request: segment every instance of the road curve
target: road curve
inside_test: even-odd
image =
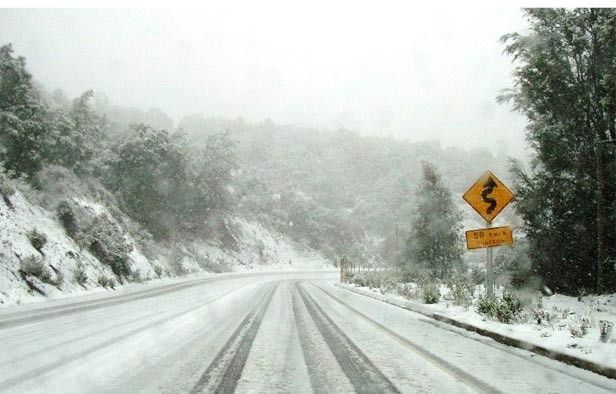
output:
[[[0,392],[29,393],[95,392],[100,393],[232,393],[312,392],[405,393],[458,393],[466,392],[513,393],[528,392],[589,393],[616,392],[616,381],[494,342],[470,333],[441,324],[425,317],[333,286],[335,273],[299,273],[240,275],[147,288],[129,294],[43,307],[18,309],[0,315]]]

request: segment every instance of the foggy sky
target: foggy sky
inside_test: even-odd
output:
[[[524,146],[524,118],[494,101],[499,89],[511,87],[511,59],[503,55],[499,37],[508,32],[524,31],[526,23],[519,9],[476,7],[442,9],[422,7],[389,8],[385,6],[331,5],[326,3],[308,2],[302,6],[258,2],[254,5],[226,6],[222,3],[193,10],[0,10],[0,44],[13,43],[16,54],[26,57],[29,70],[49,90],[60,88],[73,98],[89,88],[105,94],[112,104],[142,108],[157,107],[172,116],[177,123],[185,114],[202,113],[206,116],[242,117],[252,122],[270,119],[276,123],[328,129],[347,128],[369,135],[392,136],[416,141],[440,139],[444,146],[456,145],[461,147],[486,146],[493,150],[521,156]]]

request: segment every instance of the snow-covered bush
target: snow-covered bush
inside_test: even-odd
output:
[[[133,270],[135,271],[130,272],[130,278],[131,282],[143,283],[143,278],[139,269]]]
[[[372,271],[372,279],[373,283],[371,287],[377,288],[380,289],[383,283],[385,277],[385,273],[383,272],[376,271]]]
[[[370,288],[380,288],[381,279],[381,275],[379,272],[373,271],[367,271],[363,274],[365,275],[366,285]]]
[[[38,256],[31,255],[24,258],[20,261],[20,270],[23,275],[30,275],[34,276],[38,278],[44,282],[49,283],[51,279],[51,275],[45,264],[42,259]]]
[[[504,293],[501,298],[494,296],[480,296],[478,302],[476,311],[480,314],[492,319],[494,319],[500,322],[509,324],[520,318],[522,310],[522,304],[520,298],[513,293]]]
[[[536,304],[531,310],[531,316],[533,320],[536,324],[541,325],[549,324],[553,320],[554,316],[544,309],[543,304],[542,296],[539,292]]]
[[[76,238],[78,242],[81,246],[86,248],[102,263],[110,266],[112,270],[121,281],[123,277],[128,278],[131,273],[128,256],[132,249],[130,245],[127,243],[121,228],[114,223],[105,215],[101,215],[96,217],[84,230],[80,231]]]
[[[398,275],[393,271],[384,271],[380,272],[381,276],[381,280],[379,286],[381,293],[383,294],[394,291],[398,287],[399,279]]]
[[[479,268],[480,267],[472,267],[469,274],[469,278],[472,284],[475,285],[480,285],[484,283],[486,274],[484,270]]]
[[[186,275],[190,273],[190,269],[184,264],[182,255],[176,251],[172,257],[168,261],[170,272],[178,276],[182,276]]]
[[[490,318],[494,318],[496,315],[496,311],[498,307],[498,299],[494,296],[486,296],[480,295],[478,300],[476,309],[477,313]]]
[[[426,271],[425,271],[418,274],[417,284],[421,292],[421,297],[424,303],[428,304],[432,304],[437,303],[440,299],[439,283],[437,279],[436,279]]]
[[[462,274],[457,274],[447,280],[446,283],[450,290],[450,293],[453,298],[455,305],[461,305],[466,306],[471,305],[474,286],[472,282],[470,277]]]
[[[78,263],[76,268],[74,272],[74,278],[75,280],[78,284],[83,286],[87,282],[88,278],[82,263]]]
[[[570,333],[572,337],[581,338],[585,336],[588,332],[591,325],[589,319],[585,318],[583,318],[577,323],[572,323],[568,325],[568,328]]]
[[[398,283],[398,279],[395,273],[387,271],[365,271],[361,272],[356,272],[350,275],[349,282],[361,287],[378,288],[384,293],[385,289],[394,290]]]
[[[47,241],[47,238],[45,234],[41,233],[39,233],[36,229],[32,229],[27,235],[29,240],[31,244],[34,248],[40,252],[41,252],[42,247],[43,248]]]
[[[156,275],[160,278],[162,274],[163,270],[162,272],[162,267],[158,265],[155,265],[154,267],[154,271]]]
[[[64,283],[64,274],[61,272],[63,271],[55,270],[55,281],[52,277],[52,279],[50,279],[49,283],[55,286],[59,286]]]
[[[434,281],[425,281],[421,284],[422,298],[425,304],[433,304],[437,303],[440,299],[440,293],[439,289],[437,285]]]
[[[97,280],[97,281],[102,287],[115,289],[115,284],[116,286],[115,280],[104,275],[100,275]]]
[[[397,289],[398,295],[410,300],[419,298],[419,290],[418,286],[414,283],[404,283],[399,285]]]
[[[78,230],[78,226],[76,221],[74,212],[70,204],[66,201],[61,201],[56,209],[56,213],[59,220],[63,226],[66,232],[69,236],[74,238]]]
[[[512,293],[503,293],[502,298],[499,300],[498,305],[496,312],[496,319],[501,322],[509,324],[520,317],[522,310],[522,304],[520,298],[516,294]]]
[[[351,274],[350,281],[350,283],[357,285],[355,286],[363,287],[367,286],[367,282],[366,278],[364,274],[360,272],[355,272],[357,273]]]
[[[13,185],[13,181],[10,178],[6,173],[6,172],[2,166],[0,166],[0,194],[6,204],[9,208],[13,209],[13,205],[10,197],[14,195],[15,189]]]

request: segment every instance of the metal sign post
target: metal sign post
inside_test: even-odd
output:
[[[486,171],[463,195],[463,199],[473,207],[474,210],[486,220],[487,225],[487,229],[472,230],[467,232],[467,247],[471,249],[484,247],[487,249],[486,256],[486,291],[488,296],[494,296],[494,285],[493,254],[492,247],[504,244],[509,244],[513,242],[510,229],[501,231],[492,232],[492,221],[505,207],[514,197],[512,192],[490,171]],[[481,239],[477,240],[471,237],[488,237],[484,240]]]
[[[486,250],[487,255],[486,268],[486,289],[488,297],[494,297],[494,281],[493,262],[493,258],[492,247],[487,247]],[[492,222],[487,222],[487,228],[492,228]]]

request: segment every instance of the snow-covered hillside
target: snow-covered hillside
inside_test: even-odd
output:
[[[106,222],[105,231],[120,234],[127,251],[130,274],[123,278],[116,276],[110,264],[103,263],[95,256],[96,252],[79,244],[74,238],[79,239],[79,235],[69,236],[55,213],[29,201],[24,193],[17,190],[6,201],[0,198],[0,306],[32,302],[78,294],[87,291],[99,291],[116,287],[119,283],[147,281],[164,277],[186,275],[199,272],[216,272],[240,270],[287,270],[332,268],[331,262],[318,253],[295,245],[290,239],[270,231],[256,223],[249,222],[237,217],[226,218],[226,222],[233,240],[231,248],[213,240],[159,243],[152,241],[136,240],[114,217],[106,207],[96,202],[79,197],[68,198],[70,204],[80,210],[80,215],[87,217],[90,223]],[[32,239],[37,237],[45,239],[42,246]]]

